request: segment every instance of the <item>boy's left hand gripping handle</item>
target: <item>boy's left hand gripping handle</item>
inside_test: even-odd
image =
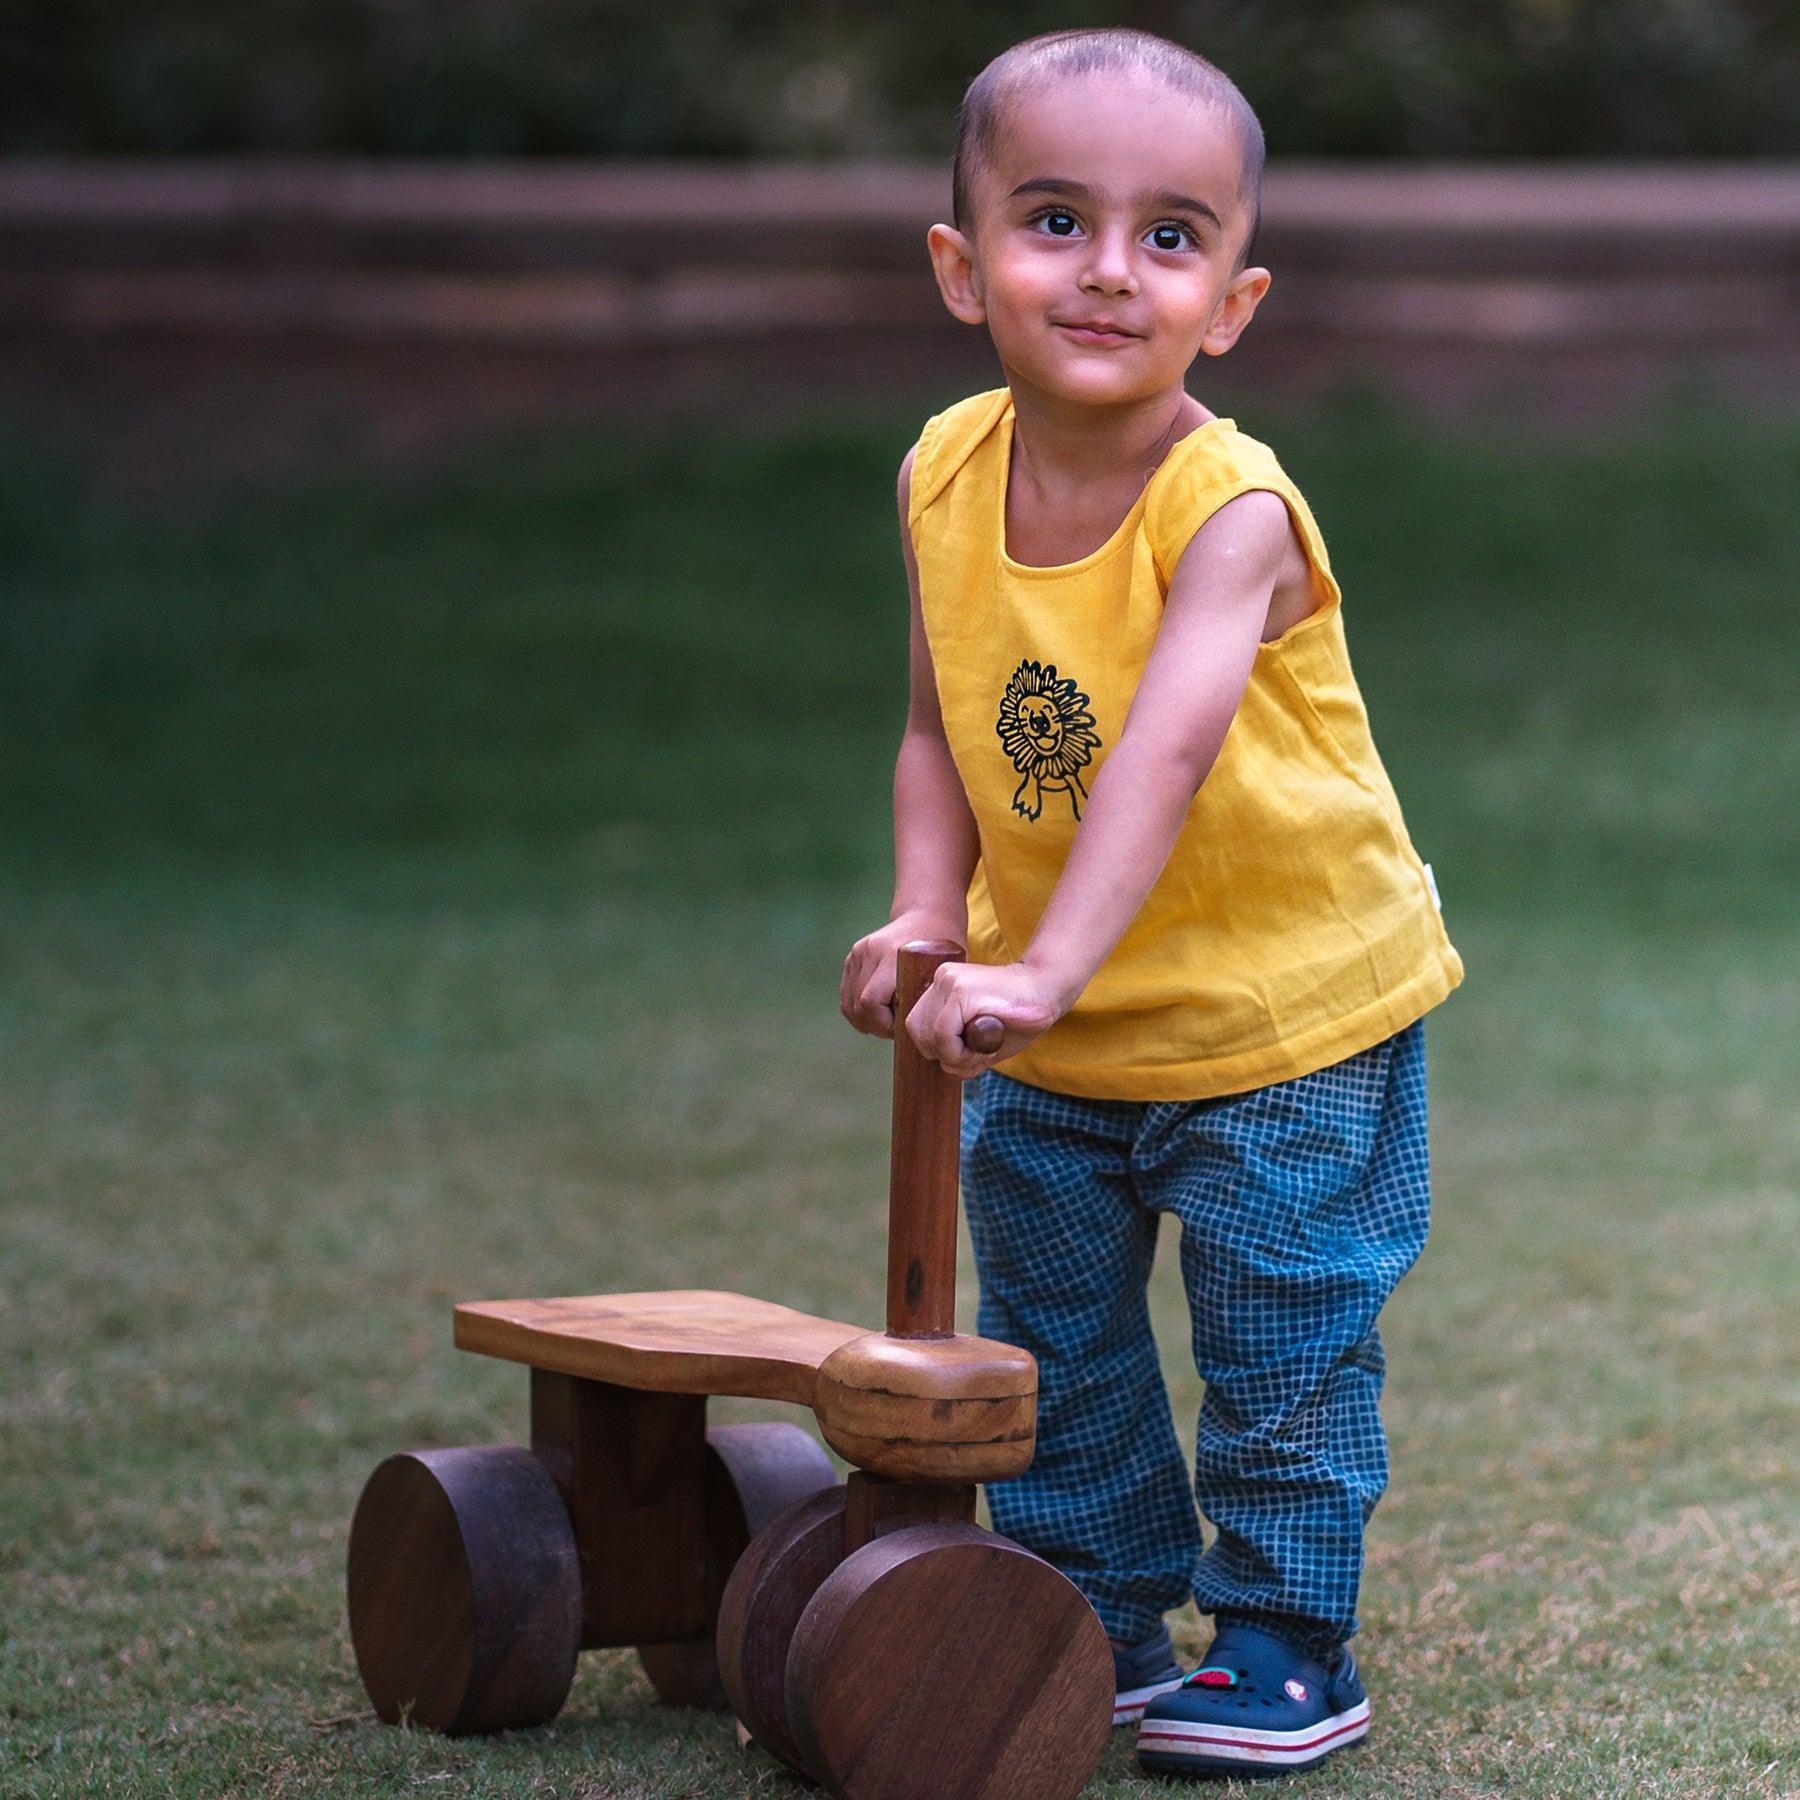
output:
[[[906,1019],[942,963],[967,960],[964,946],[948,941],[909,943],[898,950],[894,1040],[895,1048],[891,1161],[887,1329],[894,1337],[934,1337],[954,1334],[956,1232],[962,1081],[919,1051],[905,1028]],[[962,1035],[970,1049],[986,1055],[999,1047],[1005,1030],[999,1020],[984,1015],[970,1022]]]

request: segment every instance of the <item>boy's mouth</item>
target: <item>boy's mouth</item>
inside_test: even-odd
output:
[[[1115,345],[1139,341],[1141,334],[1125,330],[1109,320],[1095,319],[1076,321],[1051,321],[1057,328],[1064,331],[1079,342],[1101,345]]]

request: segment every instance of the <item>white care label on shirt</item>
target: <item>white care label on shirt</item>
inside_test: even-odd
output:
[[[1432,866],[1429,862],[1425,862],[1423,868],[1431,896],[1437,909],[1442,913],[1442,903]]]

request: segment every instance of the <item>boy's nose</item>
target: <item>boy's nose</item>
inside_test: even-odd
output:
[[[1102,232],[1091,239],[1091,251],[1080,282],[1084,291],[1130,295],[1138,290],[1129,241],[1122,233]]]

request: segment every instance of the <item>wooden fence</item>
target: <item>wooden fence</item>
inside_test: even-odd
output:
[[[23,404],[105,388],[178,402],[224,370],[261,369],[273,392],[302,374],[352,408],[359,391],[486,416],[705,402],[707,397],[941,391],[998,378],[983,340],[944,314],[925,263],[923,231],[948,210],[945,171],[916,165],[42,164],[0,164],[0,392]],[[1750,399],[1800,400],[1800,166],[1285,166],[1270,169],[1259,255],[1276,283],[1241,347],[1207,375],[1238,389],[1301,396],[1347,380],[1392,387],[1429,406],[1466,410],[1502,396],[1548,412],[1582,415],[1682,379],[1708,380]]]

